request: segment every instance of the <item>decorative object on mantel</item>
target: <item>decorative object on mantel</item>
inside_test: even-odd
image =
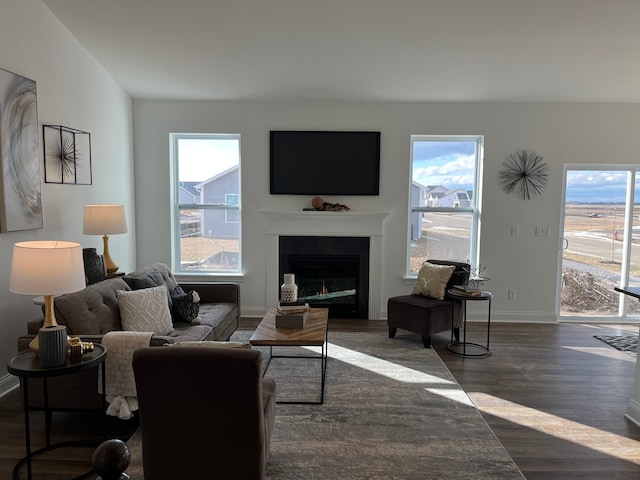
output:
[[[73,128],[60,125],[43,125],[43,136],[45,152],[45,183],[92,185],[91,152],[91,142],[90,133]]]
[[[503,191],[508,194],[519,193],[525,201],[530,199],[532,195],[537,195],[541,194],[548,184],[550,168],[544,160],[539,154],[532,150],[523,149],[509,155],[503,163],[503,169],[499,174],[502,184]]]
[[[343,204],[337,203],[333,203],[325,202],[321,197],[317,196],[312,199],[311,203],[313,208],[311,209],[306,208],[303,210],[312,211],[350,211],[349,207]]]
[[[40,169],[38,146],[38,128],[36,82],[5,70],[0,69],[0,133],[1,159],[0,208],[0,231],[7,232],[43,228]]]

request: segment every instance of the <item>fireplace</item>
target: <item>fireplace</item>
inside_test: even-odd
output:
[[[368,318],[369,290],[369,264],[370,242],[368,237],[310,236],[279,236],[279,276],[281,280],[286,272],[295,274],[299,299],[306,301],[311,307],[329,308],[329,318]]]
[[[280,238],[288,236],[307,237],[357,237],[369,240],[369,258],[359,265],[368,269],[368,291],[363,292],[368,298],[367,314],[369,319],[381,319],[381,304],[387,302],[381,298],[383,223],[390,213],[378,211],[318,212],[284,210],[286,211],[260,211],[265,220],[265,291],[266,306],[255,309],[255,316],[263,315],[265,308],[275,305],[279,297],[279,288],[283,281],[284,272],[280,265]]]

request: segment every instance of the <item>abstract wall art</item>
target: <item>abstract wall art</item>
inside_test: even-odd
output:
[[[39,150],[36,82],[0,68],[0,139],[1,159],[0,232],[6,232],[43,228]]]

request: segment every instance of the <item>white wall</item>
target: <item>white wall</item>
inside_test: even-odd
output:
[[[310,204],[310,197],[269,195],[269,129],[328,129],[381,130],[382,136],[381,194],[377,197],[337,197],[324,200],[348,204],[353,210],[391,211],[384,224],[381,310],[386,317],[386,298],[410,291],[411,285],[404,280],[410,148],[410,134],[476,134],[485,136],[484,185],[481,242],[481,260],[492,280],[485,286],[495,292],[492,319],[513,321],[556,321],[556,294],[563,163],[596,163],[637,164],[640,153],[636,145],[640,132],[640,104],[442,103],[372,103],[289,101],[277,102],[192,102],[135,100],[133,108],[134,128],[138,265],[159,261],[170,262],[169,132],[241,133],[244,278],[242,282],[243,315],[258,314],[266,309],[264,219],[259,210],[300,210]],[[527,201],[503,193],[498,175],[505,158],[519,148],[530,148],[542,155],[551,167],[550,183],[543,195]],[[550,238],[534,237],[535,226],[550,227]],[[508,289],[517,289],[516,300],[507,300]],[[510,236],[512,224],[519,227],[519,237]]]
[[[135,236],[134,231],[131,100],[95,60],[75,39],[40,0],[0,0],[0,67],[36,81],[40,138],[42,124],[59,124],[91,132],[92,152],[93,184],[88,186],[42,184],[42,195],[44,228],[19,232],[0,233],[0,362],[0,395],[16,383],[16,379],[6,373],[6,363],[16,352],[16,338],[26,333],[26,322],[39,317],[40,311],[28,297],[8,292],[13,243],[20,241],[37,240],[65,240],[79,242],[84,247],[95,247],[102,252],[102,241],[100,237],[84,236],[82,232],[82,208],[87,203],[125,203],[131,233],[112,237],[110,243],[111,254],[123,270],[131,270],[135,265]],[[43,158],[42,137],[39,150],[41,163]]]

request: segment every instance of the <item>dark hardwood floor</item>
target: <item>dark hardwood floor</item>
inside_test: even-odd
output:
[[[491,333],[491,356],[479,359],[461,358],[447,351],[451,333],[445,332],[432,337],[433,346],[461,385],[468,394],[528,480],[612,479],[612,480],[640,479],[640,428],[624,418],[628,402],[634,391],[635,359],[595,339],[593,335],[638,334],[638,325],[538,324],[493,323]],[[0,479],[9,479],[14,465],[24,454],[24,426],[18,391],[14,391],[0,399]],[[48,454],[34,462],[34,478],[67,479],[84,471],[92,449],[64,449],[54,454]],[[94,414],[55,413],[52,430],[54,442],[83,438],[99,440],[98,418]],[[387,335],[386,321],[330,320],[330,330],[366,331]],[[135,429],[136,422],[109,419],[108,435],[125,438]],[[32,417],[32,441],[35,446],[43,446],[43,414],[35,413]],[[418,335],[398,330],[396,341],[414,343],[416,349],[424,348]],[[469,338],[483,341],[487,325],[470,323],[468,329]],[[257,321],[246,318],[240,328],[252,329]]]

